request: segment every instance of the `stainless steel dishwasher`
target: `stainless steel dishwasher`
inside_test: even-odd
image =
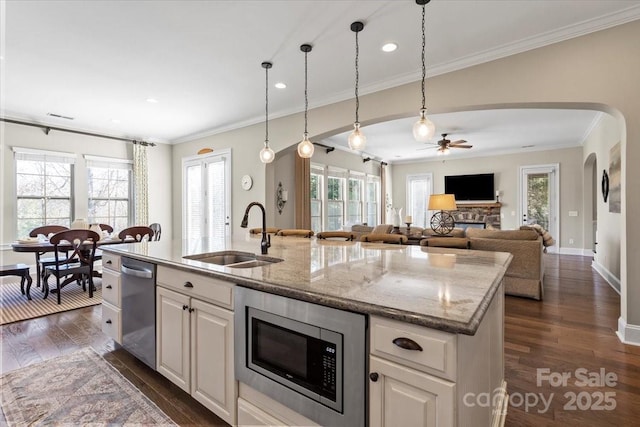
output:
[[[122,333],[122,347],[153,369],[156,370],[155,301],[155,264],[149,263],[126,257],[122,257],[121,268]]]

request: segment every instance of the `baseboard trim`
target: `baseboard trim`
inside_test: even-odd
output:
[[[592,262],[592,267],[619,295],[621,292],[621,284],[620,279],[615,276],[606,268],[594,260]]]
[[[557,251],[552,252],[547,249],[549,253],[557,253],[563,255],[570,255],[587,256],[591,256],[593,252],[589,251],[588,250],[585,254],[585,250],[581,248],[572,248],[562,247]]]
[[[619,316],[618,323],[618,331],[616,331],[616,334],[622,343],[636,346],[640,346],[640,326],[627,324],[625,319]]]

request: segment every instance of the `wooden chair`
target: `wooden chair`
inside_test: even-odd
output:
[[[25,281],[27,284],[26,291],[26,295],[29,300],[31,300],[30,292],[30,288],[32,284],[32,279],[30,275],[30,269],[28,265],[20,263],[16,264],[0,266],[0,276],[17,276],[21,277],[21,293],[25,296]]]
[[[275,234],[278,236],[292,236],[309,238],[313,236],[314,235],[314,231],[305,229],[281,229]]]
[[[344,231],[324,231],[318,233],[316,237],[322,240],[331,239],[335,239],[349,241],[354,241],[356,234],[352,232]]]
[[[153,223],[148,226],[153,230],[154,233],[152,241],[159,241],[161,236],[161,225],[158,223]]]
[[[154,235],[154,231],[150,227],[146,226],[134,226],[132,227],[126,228],[120,231],[117,238],[124,241],[131,240],[126,238],[131,238],[138,242],[142,241],[147,236],[147,240],[151,241]]]
[[[46,267],[55,263],[55,257],[41,257],[47,252],[35,252],[36,266],[36,286],[40,287],[42,282],[42,278],[44,274],[44,270]],[[41,234],[46,236],[57,233],[61,231],[68,230],[68,227],[60,225],[46,225],[32,229],[29,234],[30,237],[36,237]]]
[[[88,280],[89,298],[93,297],[94,284],[93,283],[93,267],[96,245],[100,238],[100,234],[88,229],[73,229],[59,232],[53,235],[49,240],[54,246],[55,263],[45,269],[43,284],[45,291],[44,299],[48,298],[49,290],[48,277],[52,275],[56,277],[57,303],[61,304],[61,290],[67,284],[76,281],[82,281],[83,286]],[[69,251],[73,251],[71,255],[61,258],[60,254]],[[61,278],[71,276],[62,283]]]
[[[100,227],[101,231],[106,231],[111,234],[113,231],[113,227],[107,224],[103,224],[99,223],[98,226]],[[102,251],[98,250],[97,250],[95,255],[94,257],[94,261],[98,261],[102,259]]]

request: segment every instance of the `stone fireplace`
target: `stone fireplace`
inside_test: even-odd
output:
[[[465,225],[484,224],[486,228],[501,229],[501,203],[497,202],[492,202],[490,203],[457,203],[457,210],[451,212],[456,222],[456,227],[459,222],[461,226]]]

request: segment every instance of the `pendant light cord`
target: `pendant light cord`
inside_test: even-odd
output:
[[[307,59],[308,51],[304,51],[305,57],[305,71],[304,78],[305,82],[304,91],[305,104],[304,117],[304,133],[307,134],[307,127],[308,105],[308,96],[307,83],[308,79],[307,68]]]
[[[425,109],[426,100],[425,97],[425,80],[426,76],[425,55],[426,40],[425,31],[425,6],[423,3],[422,8],[422,81],[421,85],[422,93],[422,109]]]
[[[268,146],[268,71],[269,67],[265,67],[265,146]]]
[[[359,70],[358,65],[359,55],[358,30],[355,33],[356,48],[355,63],[355,99],[356,103],[355,114],[355,122],[359,124],[359,98],[358,94],[359,78]]]

